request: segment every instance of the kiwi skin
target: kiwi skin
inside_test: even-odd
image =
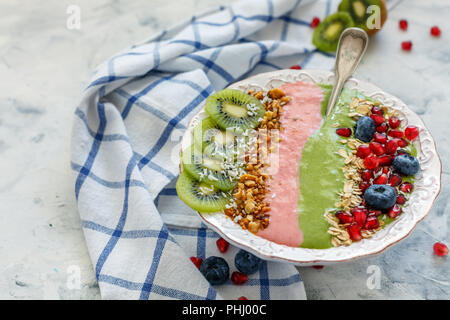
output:
[[[365,23],[362,25],[355,25],[365,30],[369,36],[373,35],[382,29],[383,26],[386,20],[387,20],[388,12],[386,5],[385,0],[379,0],[380,8],[380,29],[368,29]],[[342,0],[340,4],[339,5],[338,10],[341,12],[350,12],[350,0]]]
[[[340,36],[341,33],[347,28],[355,26],[353,20],[351,16],[348,12],[337,12],[333,14],[326,17],[316,28],[314,32],[312,41],[315,46],[320,50],[326,52],[335,52],[337,48]],[[338,21],[342,23],[344,27],[338,35],[332,40],[322,38],[322,33],[326,31],[330,24],[334,22],[334,21]]]

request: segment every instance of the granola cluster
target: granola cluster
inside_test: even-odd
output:
[[[289,102],[289,98],[281,89],[275,88],[266,93],[262,91],[249,90],[248,93],[252,95],[261,101],[265,108],[266,112],[260,124],[257,128],[258,132],[256,142],[250,147],[249,151],[245,156],[245,174],[241,176],[237,185],[233,191],[234,198],[224,211],[226,215],[235,221],[244,229],[246,229],[253,233],[257,233],[260,229],[264,229],[269,225],[270,207],[266,197],[268,190],[268,182],[270,178],[267,168],[270,164],[268,160],[269,154],[276,149],[276,144],[282,140],[276,133],[275,139],[272,130],[282,131],[283,129],[279,120],[282,114],[284,105]]]

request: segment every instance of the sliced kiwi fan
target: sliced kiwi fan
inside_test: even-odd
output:
[[[232,148],[236,141],[236,133],[232,130],[224,130],[213,121],[212,118],[209,117],[204,119],[195,127],[193,131],[194,141],[195,145],[203,150],[207,149],[208,146],[214,145],[213,147],[219,148],[221,150],[225,150],[228,148]]]

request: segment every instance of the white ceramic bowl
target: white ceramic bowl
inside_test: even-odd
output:
[[[392,223],[378,232],[371,239],[364,239],[349,246],[343,246],[326,249],[314,249],[296,248],[278,244],[255,235],[244,229],[221,213],[198,213],[204,222],[229,242],[266,260],[289,262],[300,266],[323,265],[346,261],[377,254],[408,236],[414,228],[429,212],[441,188],[441,164],[436,148],[434,140],[422,120],[399,99],[387,93],[370,83],[351,78],[346,82],[346,87],[358,90],[364,94],[377,100],[389,107],[398,110],[403,124],[414,125],[418,127],[420,131],[419,139],[416,139],[415,144],[417,148],[421,171],[417,174],[414,188],[404,212]],[[282,70],[260,74],[233,84],[229,87],[245,91],[252,88],[266,90],[278,87],[284,84],[299,81],[330,84],[334,84],[334,74],[328,71],[318,70]],[[191,121],[182,141],[183,149],[191,144],[192,138],[192,130],[199,121],[207,116],[203,108]]]

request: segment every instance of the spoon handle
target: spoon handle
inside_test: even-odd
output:
[[[366,32],[359,28],[348,28],[343,31],[340,37],[337,50],[335,65],[335,70],[336,82],[331,93],[327,108],[326,117],[330,114],[336,103],[346,81],[355,71],[359,63],[367,48],[368,42],[368,36]]]

